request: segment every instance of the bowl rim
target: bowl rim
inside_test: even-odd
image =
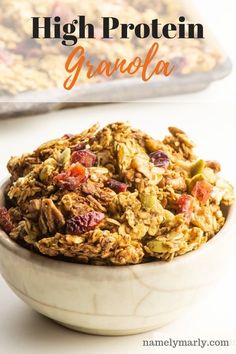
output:
[[[59,271],[59,270],[78,269],[102,269],[102,271],[112,270],[116,272],[118,268],[120,272],[126,270],[140,270],[145,268],[150,270],[157,266],[167,269],[175,268],[179,264],[184,264],[206,253],[211,248],[221,241],[222,241],[224,234],[227,234],[232,227],[234,219],[236,220],[236,201],[231,206],[227,207],[228,209],[225,223],[221,230],[213,237],[209,241],[202,245],[199,249],[191,251],[183,255],[175,257],[172,261],[168,262],[159,260],[150,262],[128,265],[99,265],[76,263],[60,260],[40,254],[34,252],[18,244],[9,237],[6,232],[0,229],[0,245],[4,248],[27,261],[38,264],[41,266],[50,267],[51,270]],[[0,181],[0,203],[5,188],[9,181],[9,178],[5,178]],[[1,203],[0,206],[4,206]],[[236,229],[236,223],[235,225],[235,231]]]

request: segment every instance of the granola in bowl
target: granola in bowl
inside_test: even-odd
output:
[[[219,176],[220,166],[219,162],[200,159],[193,152],[194,145],[183,131],[173,127],[169,128],[170,135],[161,140],[156,140],[142,131],[133,128],[128,124],[120,122],[111,124],[101,129],[96,125],[78,135],[66,134],[61,138],[50,141],[41,145],[32,153],[9,159],[8,168],[11,175],[10,183],[6,189],[6,207],[0,208],[0,226],[17,243],[38,253],[61,260],[99,265],[128,265],[160,260],[168,261],[176,257],[197,249],[217,234],[225,223],[224,206],[230,206],[234,200],[233,187]]]

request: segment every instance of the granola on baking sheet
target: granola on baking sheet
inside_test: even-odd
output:
[[[100,25],[97,19],[105,14],[114,14],[122,21],[134,20],[138,23],[148,23],[158,16],[163,23],[176,20],[180,14],[185,16],[187,20],[191,21],[191,15],[187,11],[188,6],[180,1],[165,0],[144,2],[139,0],[118,0],[110,2],[93,0],[80,2],[76,0],[50,0],[42,2],[31,0],[1,0],[2,10],[0,16],[0,82],[1,94],[16,95],[24,92],[43,91],[52,88],[62,88],[65,77],[64,65],[71,48],[65,48],[59,43],[41,39],[37,40],[32,40],[31,17],[60,16],[65,23],[74,19],[77,14],[88,14],[88,20],[96,25],[96,35],[99,39]],[[205,73],[211,71],[224,61],[225,57],[221,50],[213,43],[206,40],[165,40],[160,40],[161,44],[159,54],[162,59],[175,65],[175,74],[180,75],[186,75],[194,73]],[[118,40],[82,40],[81,43],[88,54],[88,59],[92,59],[93,64],[105,59],[112,62],[117,58],[125,57],[129,61],[138,55],[143,57],[154,40],[150,39],[139,39],[135,37],[129,40],[122,41]],[[82,84],[88,82],[84,68],[79,76]],[[93,82],[106,80],[105,76],[95,78]],[[112,78],[119,78],[118,74]]]
[[[161,140],[154,139],[142,131],[133,128],[128,124],[120,122],[108,125],[101,129],[96,125],[78,135],[67,135],[43,144],[32,153],[17,157],[12,157],[8,163],[8,169],[11,175],[11,181],[6,190],[6,208],[0,208],[0,225],[17,243],[34,251],[50,257],[81,263],[101,265],[120,265],[135,264],[157,260],[171,260],[175,257],[196,249],[213,237],[223,227],[225,220],[222,207],[232,205],[234,198],[233,187],[219,176],[220,166],[219,162],[200,159],[193,152],[194,145],[183,131],[174,127],[169,128],[170,135]]]

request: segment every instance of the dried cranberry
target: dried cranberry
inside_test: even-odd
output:
[[[85,214],[80,215],[72,218],[67,221],[67,231],[69,234],[76,235],[84,233],[93,229],[104,219],[105,215],[100,212],[92,211]]]
[[[88,150],[77,150],[79,151],[74,151],[72,154],[72,163],[80,162],[83,166],[87,167],[91,167],[95,165],[97,159],[96,155],[92,152]]]
[[[62,139],[68,139],[74,136],[73,134],[67,133],[68,134],[64,134],[62,137]]]
[[[124,192],[126,192],[128,186],[126,184],[113,179],[111,179],[106,182],[106,186],[113,190],[117,193]]]
[[[171,63],[174,67],[174,69],[173,74],[176,75],[181,75],[184,68],[187,64],[187,60],[186,58],[181,56],[176,56],[178,57],[174,57],[171,61]]]
[[[63,24],[64,23],[69,22],[72,16],[73,16],[72,11],[68,4],[67,5],[62,2],[64,1],[55,1],[52,10],[51,16],[52,18],[59,16]]]
[[[71,191],[73,191],[79,188],[81,184],[85,182],[88,178],[88,174],[86,168],[79,163],[78,163],[71,165],[69,169],[59,174],[54,177],[54,183],[61,189],[67,189]]]
[[[85,149],[86,148],[86,144],[88,144],[84,141],[85,142],[81,142],[74,147],[73,146],[72,151],[76,151]]]
[[[192,195],[198,199],[202,204],[206,204],[206,203],[210,196],[212,192],[213,188],[211,184],[204,180],[200,180],[202,181],[197,181],[192,191]]]
[[[149,155],[150,156],[150,160],[155,166],[164,168],[168,168],[169,164],[169,158],[166,153],[161,150],[159,150],[154,152]]]
[[[80,187],[81,183],[77,178],[73,177],[68,177],[65,173],[65,178],[62,174],[55,177],[54,181],[59,188],[61,189],[65,189],[70,191],[74,191]]]
[[[177,212],[185,214],[185,216],[189,217],[190,216],[193,209],[193,199],[190,195],[186,194],[184,194],[180,196],[177,202],[176,208],[177,206]]]
[[[10,233],[13,227],[13,225],[11,221],[10,215],[7,209],[3,207],[1,207],[0,210],[0,226],[6,233]]]

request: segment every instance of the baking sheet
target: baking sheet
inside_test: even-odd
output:
[[[75,107],[102,102],[123,102],[132,101],[156,97],[157,98],[165,96],[177,95],[181,94],[197,92],[206,88],[213,82],[225,78],[232,70],[232,63],[228,57],[223,63],[219,65],[213,70],[209,72],[178,76],[173,76],[168,78],[157,78],[145,83],[140,79],[133,78],[114,80],[93,84],[86,84],[70,92],[65,102],[65,93],[64,89],[52,89],[47,91],[27,93],[16,96],[8,102],[9,98],[6,96],[0,99],[0,119],[16,116],[36,114],[44,113],[69,107]],[[53,98],[53,102],[45,102],[45,92],[48,97]],[[96,101],[93,100],[96,96]]]

